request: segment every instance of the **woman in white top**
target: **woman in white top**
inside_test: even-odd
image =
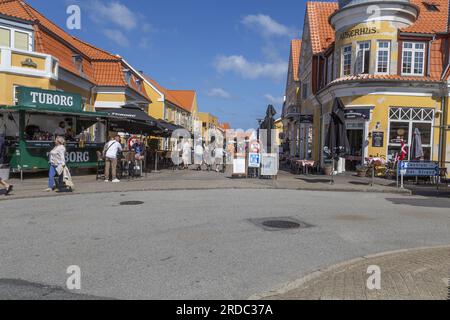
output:
[[[192,161],[191,156],[192,158],[192,150],[191,145],[189,141],[185,141],[183,144],[182,149],[182,155],[183,165],[184,169],[188,169],[188,168]]]
[[[63,171],[65,164],[65,157],[66,149],[64,145],[65,141],[63,137],[58,136],[55,140],[55,146],[49,154],[49,161],[50,167],[49,171],[48,188],[45,190],[48,192],[55,190],[55,182],[54,180],[55,176],[58,176],[58,188],[62,188],[63,178]]]

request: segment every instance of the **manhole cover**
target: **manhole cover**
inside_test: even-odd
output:
[[[299,220],[293,217],[275,217],[271,218],[265,218],[249,219],[250,222],[259,227],[267,231],[293,230],[300,229],[305,229],[313,227],[313,226],[309,224]]]
[[[126,202],[121,202],[120,205],[123,206],[135,206],[144,204],[144,202],[140,201],[124,201]]]
[[[280,220],[273,220],[271,221],[266,221],[261,224],[266,227],[280,229],[297,229],[301,227],[302,226],[298,223],[292,221]]]

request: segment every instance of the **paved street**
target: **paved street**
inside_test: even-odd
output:
[[[273,189],[243,189],[216,190],[175,190],[84,194],[62,197],[20,199],[0,202],[0,298],[74,298],[69,293],[62,291],[67,279],[66,268],[71,265],[79,265],[82,273],[82,298],[100,297],[126,299],[244,299],[276,291],[315,271],[359,257],[394,250],[445,245],[450,245],[450,199],[375,193],[342,193]],[[263,218],[287,218],[291,221],[297,221],[306,228],[278,231],[259,224]],[[140,201],[144,203],[134,206],[124,206],[119,204],[126,201]]]

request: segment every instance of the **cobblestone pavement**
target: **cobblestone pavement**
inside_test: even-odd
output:
[[[267,179],[231,179],[231,171],[229,167],[225,174],[213,172],[186,170],[177,171],[165,170],[160,173],[150,173],[142,178],[129,180],[125,178],[120,184],[107,183],[95,180],[95,175],[84,175],[74,176],[75,190],[73,194],[100,193],[135,191],[174,190],[234,189],[286,189],[295,190],[328,191],[369,192],[410,194],[410,191],[397,189],[394,181],[375,178],[375,183],[372,187],[370,178],[361,178],[351,175],[343,175],[335,178],[335,184],[331,185],[329,177],[318,175],[294,175],[280,170],[277,180]],[[55,196],[57,194],[43,192],[48,182],[44,172],[38,176],[26,176],[24,182],[13,178],[9,182],[14,185],[14,191],[10,197],[0,197],[1,200]]]
[[[252,298],[260,298],[272,300],[350,300],[442,300],[449,299],[450,273],[450,247],[438,247],[440,248],[408,250],[372,256],[368,256],[357,259],[316,272],[287,286],[276,293],[271,293]],[[378,266],[381,270],[381,290],[368,290],[367,285],[367,280],[372,275],[367,273],[369,266]]]

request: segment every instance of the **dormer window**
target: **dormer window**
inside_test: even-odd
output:
[[[83,72],[83,59],[81,55],[79,54],[75,54],[71,57],[73,57],[73,60],[75,67],[81,75]]]
[[[425,61],[425,51],[426,45],[422,42],[403,42],[402,67],[402,75],[422,76],[424,75]]]
[[[123,71],[125,79],[127,83],[128,84],[130,85],[131,84],[131,80],[132,74],[130,70],[128,69],[124,69]]]
[[[427,10],[432,12],[436,12],[440,11],[439,9],[439,5],[434,3],[423,2],[423,4]]]

